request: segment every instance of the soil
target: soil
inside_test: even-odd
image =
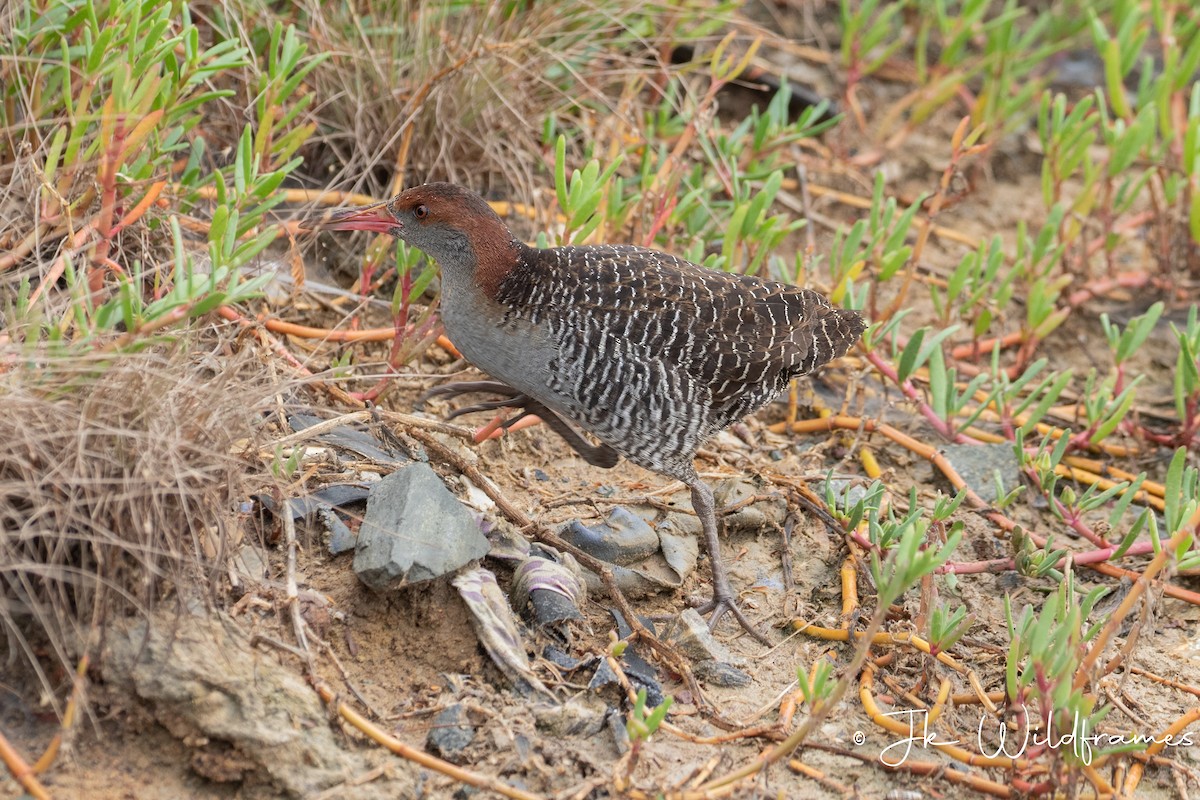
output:
[[[423,750],[439,711],[463,704],[474,736],[451,760],[527,790],[555,797],[605,796],[622,747],[612,722],[575,736],[556,728],[546,700],[517,690],[481,649],[466,608],[446,578],[380,595],[367,589],[354,577],[350,555],[329,556],[320,531],[303,531],[296,577],[303,592],[312,593],[303,610],[316,635],[327,642],[345,671],[343,678],[329,657],[318,656],[319,673],[343,698],[370,710],[380,726],[410,746]],[[843,625],[840,575],[846,545],[814,517],[800,513],[785,546],[778,526],[729,526],[722,548],[746,612],[775,644],[766,649],[727,622],[716,633],[752,681],[740,689],[701,684],[720,716],[742,725],[776,722],[783,702],[795,691],[796,673],[825,658],[844,666],[852,649],[795,632],[796,623],[836,628]],[[92,715],[78,728],[45,780],[55,800],[285,797],[278,781],[246,779],[264,770],[262,752],[246,756],[245,726],[223,734],[239,746],[220,750],[222,734],[202,719],[182,725],[140,687],[116,682],[93,688]],[[646,509],[645,497],[671,488],[669,480],[624,462],[608,472],[585,464],[543,425],[479,445],[478,466],[514,505],[542,524],[553,526],[576,518],[594,524],[615,504]],[[878,762],[880,752],[900,739],[873,724],[853,690],[819,729],[797,756],[818,779],[778,764],[738,796],[916,798],[966,792],[943,780],[887,771]],[[766,496],[781,491],[775,474],[807,482],[818,492],[827,473],[859,480],[856,452],[862,441],[853,435],[783,436],[765,430],[786,412],[779,402],[706,448],[697,465],[712,486],[731,479],[749,480]],[[285,548],[268,550],[269,575],[224,622],[239,631],[235,644],[217,634],[190,636],[200,663],[220,664],[232,647],[253,656],[244,680],[251,684],[279,672],[302,676],[302,663],[265,640],[291,641],[291,623],[279,600],[286,571]],[[1006,574],[965,575],[940,590],[977,617],[970,633],[950,654],[973,668],[987,690],[1002,688],[1007,638],[1002,597],[1040,608],[1048,583]],[[1037,228],[1043,213],[1035,161],[1014,156],[938,220],[978,239],[1014,229],[1019,220]],[[383,797],[471,797],[461,784],[388,756],[330,715],[329,728],[353,761],[346,761],[342,788],[291,796],[351,796],[377,781]],[[632,782],[640,787],[686,787],[698,776],[720,775],[754,760],[768,743],[759,738],[702,744],[662,731],[645,747]],[[1200,673],[1199,608],[1163,598],[1135,624],[1140,633],[1131,664],[1170,679],[1195,684]],[[1191,694],[1127,673],[1102,682],[1110,700],[1120,704],[1108,721],[1112,730],[1159,733],[1198,702]],[[800,388],[834,409],[847,397],[925,440],[933,439],[897,397],[859,376],[851,360]],[[60,727],[28,685],[0,691],[0,729],[25,754],[40,753]],[[928,190],[955,121],[948,118],[937,135],[914,136],[884,166],[902,193]],[[913,708],[900,691],[948,676],[955,694],[972,691],[962,674],[931,669],[925,655],[896,647],[891,692],[877,695],[885,710]],[[897,447],[873,441],[885,482],[899,498],[913,485],[926,503],[942,488],[929,466]],[[1075,315],[1047,350],[1057,366],[1070,365],[1083,375],[1093,364],[1089,353],[1102,339],[1095,306],[1088,315]],[[592,593],[568,651],[574,659],[605,652],[614,626],[608,597]],[[659,670],[663,693],[674,697],[670,721],[692,738],[718,737],[724,732],[699,714],[697,700],[677,676]],[[639,614],[674,616],[708,588],[708,562],[703,559],[682,590],[635,601]],[[1008,545],[983,518],[964,512],[964,552],[981,559],[1008,556]],[[973,747],[980,714],[976,705],[948,709],[937,732]],[[587,671],[566,675],[535,657],[534,671],[563,698],[586,699]],[[1150,768],[1138,796],[1175,796],[1171,769]],[[952,242],[936,242],[928,260],[934,272],[955,265],[965,248]],[[890,621],[892,630],[910,629],[920,610],[912,592]],[[1149,360],[1138,368],[1169,398],[1169,365]],[[459,369],[433,351],[418,367],[431,376]],[[1200,770],[1200,747],[1179,747],[1171,754],[1190,770]],[[1077,574],[1080,591],[1115,582],[1082,569]],[[450,465],[435,464],[452,489],[466,497],[462,479]],[[915,749],[909,759],[955,765],[932,749]],[[687,493],[678,488],[658,497],[689,512]],[[546,640],[526,629],[524,644],[532,656],[542,653]],[[411,387],[387,401],[406,412],[418,390]],[[849,212],[818,199],[814,210],[843,220]],[[858,591],[868,601],[873,595],[868,572],[859,570]],[[18,793],[8,775],[0,777],[0,795]],[[786,587],[781,552],[790,558],[792,586]],[[507,567],[489,563],[507,589]],[[819,246],[828,247],[830,232],[820,231]],[[1037,510],[1015,511],[1032,521]],[[506,526],[493,509],[487,519]]]

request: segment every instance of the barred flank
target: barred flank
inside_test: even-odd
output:
[[[833,307],[823,296],[809,290],[704,268],[664,253],[631,246],[588,246],[539,250],[524,248],[516,266],[501,283],[496,299],[506,308],[505,323],[519,318],[548,328],[559,352],[548,368],[551,378],[548,389],[576,422],[637,464],[682,479],[691,474],[695,451],[704,441],[776,397],[794,376],[804,375],[848,351],[866,327],[859,313]]]

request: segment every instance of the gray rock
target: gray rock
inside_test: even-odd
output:
[[[655,529],[643,515],[617,505],[603,522],[590,527],[577,520],[561,528],[559,533],[567,541],[609,564],[616,583],[629,600],[661,592],[677,590],[695,567],[699,552],[697,537],[680,531],[690,531],[684,515],[674,514]],[[584,575],[589,591],[603,591],[599,577],[585,569]],[[648,509],[645,516],[657,517],[658,509]],[[697,530],[699,526],[698,520],[693,517]]]
[[[625,699],[625,692],[618,676],[608,663],[607,659],[600,658],[597,663],[595,671],[590,679],[587,689],[594,695],[600,697],[613,707],[617,707]]]
[[[250,583],[257,584],[262,582],[267,576],[267,565],[265,557],[256,546],[247,544],[241,547],[233,559],[233,565],[236,572]]]
[[[995,502],[998,498],[996,487],[996,472],[999,474],[1005,490],[1010,491],[1020,483],[1020,468],[1013,445],[1007,443],[999,444],[955,444],[943,445],[940,449],[966,483],[976,491],[985,502]]]
[[[330,535],[328,548],[330,555],[339,555],[355,548],[356,536],[340,518],[333,509],[319,509],[318,515],[326,527]]]
[[[586,526],[579,520],[575,520],[560,531],[560,535],[568,542],[584,550],[594,557],[615,565],[627,566],[638,563],[659,550],[659,538],[656,532],[646,521],[623,506],[615,506],[610,512],[606,520],[593,526]]]
[[[474,516],[446,487],[428,464],[417,462],[394,472],[374,485],[358,535],[353,567],[360,581],[378,591],[428,580],[452,572],[487,553],[489,545]]]
[[[539,705],[532,708],[538,730],[556,738],[592,736],[604,729],[608,708],[603,700],[593,695],[584,694],[570,699],[560,705]]]
[[[689,608],[677,617],[666,635],[667,640],[675,644],[683,654],[694,663],[713,660],[731,663],[738,661],[727,648],[712,635],[706,622],[695,609]]]
[[[393,442],[381,441],[363,426],[347,426],[338,427],[316,437],[316,441],[349,451],[382,464],[390,464],[410,460],[412,454],[397,452]],[[290,428],[298,432],[324,421],[321,417],[299,413],[288,416]]]
[[[786,520],[788,512],[786,501],[778,493],[764,490],[753,482],[743,478],[732,478],[720,482],[712,488],[717,509],[728,509],[753,498],[759,498],[754,502],[742,506],[735,511],[722,513],[727,534],[744,533],[758,533],[765,529],[782,525]]]
[[[715,686],[731,688],[738,688],[750,685],[752,681],[751,677],[745,672],[726,662],[713,660],[702,661],[695,665],[694,674],[698,679]]]
[[[860,480],[852,480],[833,478],[828,480],[828,487],[840,505],[844,504],[847,507],[852,507],[867,496],[867,485]]]
[[[433,726],[427,737],[427,749],[454,763],[458,763],[463,750],[470,745],[474,738],[475,730],[470,721],[467,710],[461,703],[455,703],[445,708],[434,717]]]
[[[630,742],[628,729],[622,716],[618,714],[610,714],[607,718],[607,725],[612,737],[614,745],[618,754],[623,755],[630,749]]]
[[[311,797],[340,784],[337,797],[364,800],[416,796],[418,770],[397,760],[389,765],[387,778],[370,784],[352,785],[346,779],[374,768],[381,760],[377,755],[345,748],[345,736],[331,727],[327,709],[303,677],[281,664],[273,653],[252,648],[237,622],[222,614],[207,618],[185,612],[161,611],[149,618],[115,625],[107,632],[104,656],[99,661],[103,679],[110,688],[143,702],[151,715],[192,752],[192,768],[210,780],[239,782],[235,795],[250,800]]]

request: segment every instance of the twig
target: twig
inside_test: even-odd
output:
[[[407,427],[417,427],[453,436],[467,442],[472,441],[472,432],[466,428],[437,420],[428,419],[408,414],[375,409],[347,413],[318,423],[270,442],[266,447],[272,451],[276,448],[290,446],[319,436],[343,426],[371,421],[375,415],[394,423]]]
[[[86,653],[78,663],[73,684],[72,692],[66,707],[59,730],[54,736],[42,755],[32,767],[33,773],[42,774],[50,767],[57,755],[65,732],[69,731],[73,727],[78,706],[85,684],[86,673],[89,665],[89,658]]]
[[[296,578],[296,558],[298,546],[293,515],[285,512],[281,515],[287,548],[286,580],[285,584],[286,601],[290,609],[294,635],[305,660],[308,674],[316,679],[316,668],[305,633],[305,624],[300,611],[298,586]]]
[[[50,795],[38,780],[32,769],[18,751],[11,746],[4,734],[0,731],[0,757],[17,783],[22,786],[29,795],[37,800],[50,800]]]
[[[1174,722],[1160,735],[1156,736],[1148,748],[1144,751],[1146,756],[1154,757],[1166,747],[1168,742],[1180,742],[1177,738],[1187,728],[1200,719],[1200,706],[1195,706]],[[1134,797],[1144,771],[1144,765],[1140,762],[1135,761],[1131,766],[1122,788],[1122,794],[1126,797]]]
[[[398,755],[423,767],[444,775],[456,781],[515,800],[543,800],[541,796],[511,786],[496,778],[464,769],[408,745],[388,734],[344,702],[337,700],[334,692],[322,682],[317,682],[316,690],[324,702],[333,704],[338,714],[348,723],[372,740]]]

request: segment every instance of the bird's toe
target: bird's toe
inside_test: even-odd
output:
[[[697,610],[702,614],[711,614],[708,621],[709,629],[714,631],[722,618],[727,614],[731,614],[741,627],[755,639],[765,646],[771,646],[771,642],[761,633],[745,615],[733,595],[723,595],[716,593],[712,600]]]

